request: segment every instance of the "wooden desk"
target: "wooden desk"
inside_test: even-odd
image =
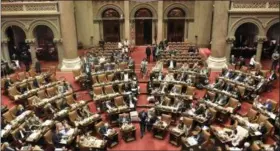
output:
[[[182,132],[179,133],[171,129],[168,131],[170,132],[169,135],[169,143],[173,144],[171,145],[180,146],[181,144],[181,137],[185,134]]]
[[[128,142],[136,140],[136,130],[135,126],[131,124],[131,126],[130,124],[128,129],[127,127],[127,129],[122,126],[120,130],[122,135],[122,137],[125,142]]]
[[[156,122],[153,126],[153,134],[154,138],[160,139],[163,140],[165,138],[168,126],[167,124],[167,126],[161,125],[157,123]]]

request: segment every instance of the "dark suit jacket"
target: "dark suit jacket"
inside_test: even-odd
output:
[[[151,55],[151,51],[150,47],[147,47],[146,50],[146,55],[149,56]]]
[[[203,133],[200,133],[194,137],[197,139],[198,144],[200,144],[204,142],[205,140],[202,134]]]
[[[108,128],[106,126],[102,126],[101,128],[100,126],[99,132],[100,134],[105,135],[107,132]]]
[[[140,122],[141,124],[145,124],[146,120],[148,116],[147,112],[140,112],[138,116],[140,118]]]
[[[52,140],[55,147],[56,148],[62,148],[64,145],[60,143],[60,141],[62,138],[62,134],[54,132],[53,133]]]

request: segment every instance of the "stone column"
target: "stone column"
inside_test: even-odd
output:
[[[36,54],[36,45],[35,41],[37,40],[34,39],[27,39],[25,40],[28,45],[29,45],[30,49],[31,56],[32,66],[36,65],[35,64],[35,60],[37,59]]]
[[[63,48],[63,46],[62,39],[56,39],[56,37],[53,41],[55,44],[57,51],[58,55],[58,59],[59,63],[58,68],[61,68],[62,67],[63,55],[63,51],[64,53]]]
[[[261,57],[263,45],[263,43],[266,39],[266,37],[264,36],[258,36],[257,40],[258,44],[257,42],[256,58],[255,58],[257,62],[260,62],[261,61]]]
[[[130,18],[129,14],[130,10],[129,12],[129,0],[125,0],[124,3],[124,29],[125,35],[124,33],[124,38],[127,38],[130,42],[131,44],[130,31],[130,25],[129,16]]]
[[[235,37],[228,37],[226,41],[227,43],[226,54],[226,58],[228,64],[230,60],[230,58],[231,51],[233,44],[234,40],[235,42]]]
[[[2,59],[8,62],[9,64],[11,61],[8,48],[8,39],[2,39],[1,44],[1,59]]]
[[[212,35],[211,52],[211,56],[207,59],[208,67],[214,70],[220,70],[227,67],[225,54],[226,46],[227,31],[228,25],[228,19],[229,1],[215,1],[214,4],[214,11],[213,26]]]
[[[158,10],[157,8],[158,12],[157,11],[158,16],[157,31],[157,43],[158,43],[163,40],[163,1],[161,0],[159,1],[158,2]]]
[[[77,47],[77,39],[75,22],[74,11],[74,5],[73,0],[70,0],[66,1],[59,1],[59,8],[61,16],[60,17],[61,32],[63,41],[63,48],[64,52],[63,55],[64,57],[62,61],[61,71],[71,71],[75,69],[80,69],[81,65],[81,61],[79,57],[78,58]]]
[[[97,23],[99,23],[99,28],[100,40],[104,40],[103,27],[103,21],[101,20]]]

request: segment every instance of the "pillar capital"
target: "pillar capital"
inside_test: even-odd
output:
[[[54,38],[53,41],[55,44],[62,43],[63,42],[62,38]]]
[[[36,39],[35,38],[33,39],[26,39],[25,42],[29,44],[35,44]]]
[[[258,36],[257,38],[257,42],[260,43],[262,43],[267,39],[266,36]]]
[[[7,44],[9,40],[8,38],[4,38],[6,39],[2,39],[1,42],[3,44]]]
[[[226,41],[228,44],[232,44],[235,40],[235,37],[234,36],[231,36],[227,37]]]

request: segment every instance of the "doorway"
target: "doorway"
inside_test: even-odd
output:
[[[136,45],[141,45],[152,44],[152,20],[150,19],[145,19],[143,20],[136,20]]]
[[[184,20],[173,20],[169,19],[168,22],[168,41],[173,42],[180,42],[184,41]]]

